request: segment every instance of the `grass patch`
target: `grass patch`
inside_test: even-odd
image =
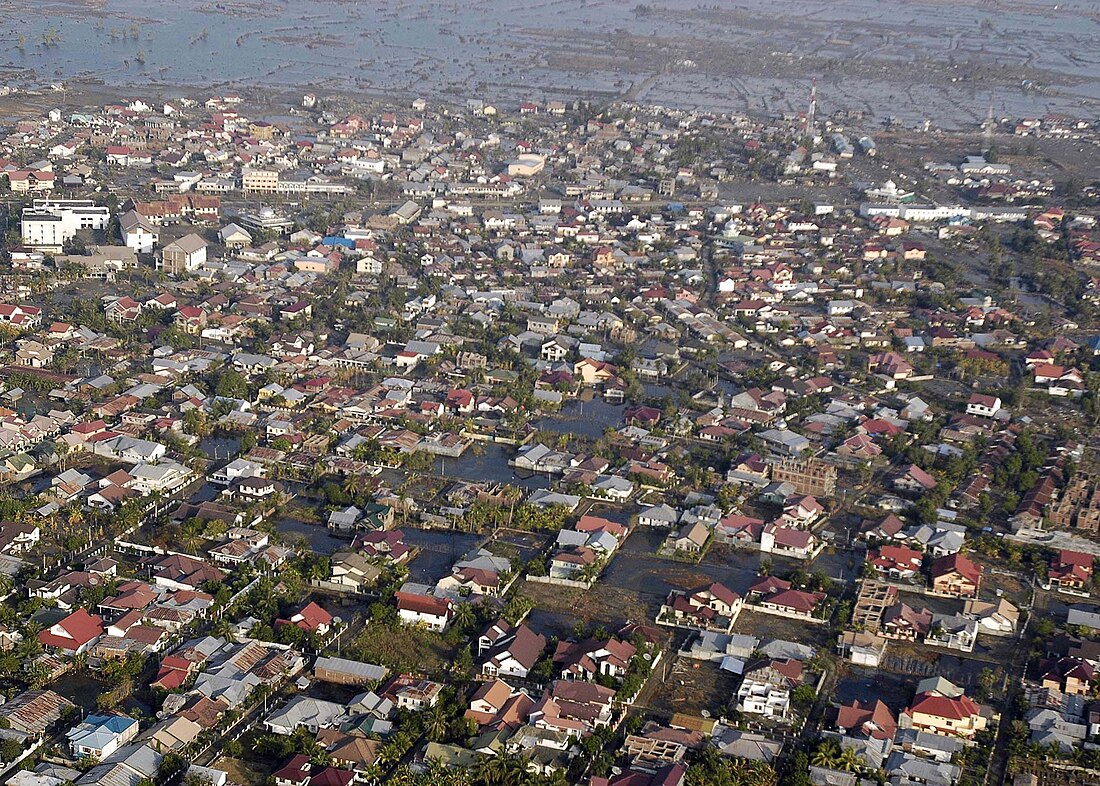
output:
[[[425,629],[395,624],[372,623],[344,650],[344,656],[386,666],[393,670],[432,673],[444,671],[452,661],[453,651],[441,635]]]

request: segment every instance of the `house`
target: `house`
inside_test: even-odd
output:
[[[46,649],[72,655],[77,655],[87,650],[104,632],[101,618],[81,608],[74,611],[53,625],[39,632],[38,640]]]
[[[772,553],[796,559],[810,559],[814,557],[819,545],[816,537],[812,532],[783,524],[773,522],[764,526],[760,533],[760,550],[765,553]]]
[[[961,553],[957,553],[936,559],[931,565],[932,587],[935,592],[960,598],[977,598],[983,573],[982,567],[971,560]]]
[[[896,603],[885,610],[882,614],[879,630],[881,636],[891,639],[905,641],[922,641],[931,629],[933,620],[933,613],[927,609],[917,610],[905,603]]]
[[[414,625],[423,625],[432,631],[442,632],[450,622],[453,611],[452,601],[446,598],[441,598],[398,591],[395,595],[397,601],[398,617],[403,624]]]
[[[696,521],[684,525],[666,540],[666,550],[688,554],[700,554],[705,547],[710,536],[710,531],[703,522]]]
[[[863,704],[857,700],[850,705],[841,705],[838,709],[835,729],[846,736],[879,740],[893,740],[897,731],[897,721],[890,709],[879,699],[872,704]]]
[[[397,708],[418,711],[435,706],[438,702],[444,687],[442,683],[413,677],[408,675],[404,675],[394,678],[382,691],[384,696],[392,696]]]
[[[120,228],[125,246],[137,253],[151,254],[159,240],[159,229],[144,216],[133,209],[120,215]]]
[[[679,512],[666,504],[662,504],[650,507],[643,510],[638,514],[638,523],[643,526],[669,528],[675,525],[679,519]]]
[[[730,632],[742,608],[741,596],[721,583],[714,582],[685,592],[671,592],[658,613],[657,619],[658,623],[673,624],[682,624],[704,630],[715,630],[726,633]]]
[[[951,697],[931,692],[920,692],[914,699],[911,705],[904,710],[900,722],[901,726],[939,734],[969,738],[986,728],[988,721],[980,706],[963,694]]]
[[[381,569],[370,561],[370,556],[356,552],[336,552],[330,559],[330,583],[346,587],[355,592],[362,592],[374,585],[382,575]]]
[[[312,763],[309,756],[302,754],[295,754],[271,775],[276,786],[351,786],[356,777],[354,772],[329,766],[324,766]]]
[[[31,523],[24,523],[8,521],[0,522],[0,553],[16,555],[24,553],[38,544],[41,538],[41,531],[38,525]]]
[[[382,666],[336,657],[319,656],[316,660],[313,667],[315,679],[342,685],[367,685],[384,679],[388,670]]]
[[[303,728],[315,735],[321,728],[331,728],[347,717],[346,708],[341,704],[303,696],[295,696],[284,706],[270,714],[264,721],[264,727],[276,734],[289,735],[299,728]]]
[[[371,770],[372,765],[376,764],[382,743],[359,733],[344,733],[336,729],[323,729],[317,733],[317,740],[325,749],[333,766],[345,770],[352,770],[356,775],[358,780],[365,781]]]
[[[784,616],[812,619],[817,606],[826,598],[825,594],[820,592],[806,592],[792,589],[790,582],[774,577],[766,577],[749,588],[749,597],[753,604],[765,610],[772,611]]]
[[[33,737],[41,737],[68,712],[76,708],[73,703],[51,690],[31,690],[19,694],[0,705],[0,718],[6,721],[7,728]]]
[[[173,590],[199,590],[206,582],[217,583],[224,581],[225,575],[221,570],[198,559],[181,554],[171,554],[156,559],[150,563],[149,568],[156,585]]]
[[[192,233],[164,246],[161,253],[160,268],[170,275],[183,275],[194,271],[202,267],[207,259],[207,242],[199,235]]]
[[[625,677],[636,651],[634,645],[612,637],[604,640],[564,641],[559,642],[553,656],[554,666],[562,679],[572,679],[595,680],[601,677],[608,677],[619,680]]]
[[[998,602],[988,602],[972,599],[965,602],[963,615],[976,620],[978,624],[978,632],[1002,636],[1010,636],[1016,633],[1019,624],[1020,612],[1014,605],[1005,598],[1001,598]]]
[[[1083,591],[1091,582],[1094,567],[1094,559],[1092,555],[1070,550],[1062,549],[1056,557],[1052,560],[1047,573],[1047,580],[1051,585],[1060,589]]]
[[[966,414],[979,417],[994,418],[1001,409],[1002,403],[999,397],[975,393],[971,395],[966,408]]]
[[[791,695],[794,689],[802,684],[803,671],[802,662],[791,659],[782,659],[762,662],[746,670],[741,684],[737,692],[737,709],[742,712],[758,715],[775,720],[786,720],[789,716],[791,708]]]
[[[897,581],[910,581],[919,576],[923,560],[923,553],[905,546],[886,545],[869,551],[867,557],[867,562],[875,572],[881,576]]]
[[[276,630],[285,626],[293,625],[308,633],[312,633],[322,637],[327,635],[331,629],[333,622],[333,616],[314,602],[310,602],[299,611],[292,615],[287,619],[277,619],[274,624]]]
[[[670,763],[664,763],[654,769],[652,765],[644,769],[632,769],[625,772],[608,777],[592,776],[587,786],[682,786],[686,781],[687,768],[685,764],[679,761]]]
[[[534,728],[563,732],[568,735],[585,736],[596,728],[610,725],[613,715],[614,689],[590,682],[567,680],[555,680],[546,693],[531,710],[529,721]]]
[[[878,668],[885,654],[887,643],[886,639],[876,634],[863,631],[846,631],[838,636],[838,651],[841,656],[846,658],[854,664],[874,668]]]
[[[1096,667],[1090,662],[1078,657],[1067,656],[1060,659],[1048,668],[1041,678],[1041,687],[1059,690],[1064,694],[1083,696],[1089,694],[1097,678]]]
[[[482,675],[486,677],[504,676],[522,678],[526,678],[542,655],[547,643],[545,636],[536,633],[525,625],[521,624],[515,627],[503,620],[499,620],[486,630],[479,639],[478,653],[482,660]]]
[[[225,247],[231,249],[239,249],[252,245],[252,235],[242,227],[235,223],[232,223],[219,230],[219,238]]]
[[[937,484],[936,479],[915,464],[909,464],[893,481],[894,488],[901,492],[920,493],[934,489]]]
[[[118,298],[114,298],[110,300],[105,304],[104,309],[106,318],[114,322],[121,324],[133,322],[139,318],[142,310],[142,304],[127,296]]]
[[[966,617],[957,615],[933,614],[931,627],[925,636],[925,643],[959,650],[965,652],[972,652],[977,639],[978,629],[978,621]]]
[[[74,758],[92,757],[101,760],[112,754],[121,747],[135,738],[139,729],[138,720],[122,715],[100,715],[94,714],[88,716],[78,725],[66,733],[70,750]]]
[[[501,679],[494,679],[482,685],[471,698],[469,706],[464,715],[466,719],[474,721],[480,727],[490,727],[496,729],[514,729],[526,723],[531,710],[536,703],[524,690],[514,689]]]

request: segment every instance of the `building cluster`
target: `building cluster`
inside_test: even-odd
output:
[[[1100,412],[1100,327],[1091,319],[1100,283],[1085,272],[1100,259],[1094,209],[1059,203],[1058,190],[1024,163],[970,153],[950,164],[893,162],[890,135],[872,139],[869,127],[650,108],[526,103],[513,112],[484,105],[379,107],[308,96],[287,115],[225,96],[152,105],[139,101],[16,121],[0,142],[0,174],[17,200],[0,286],[0,572],[11,603],[0,620],[1,755],[23,762],[19,786],[161,782],[188,775],[226,784],[228,760],[246,761],[279,785],[375,783],[398,772],[519,766],[532,777],[603,786],[680,786],[709,761],[805,775],[814,786],[984,782],[996,758],[1019,769],[1051,752],[1085,766],[1100,733],[1093,564],[1100,513],[1091,431]],[[1090,127],[1049,119],[1019,124],[1018,135],[1087,134]]]

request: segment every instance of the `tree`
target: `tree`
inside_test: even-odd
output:
[[[216,396],[228,398],[238,398],[243,399],[248,398],[248,384],[244,377],[234,369],[230,368],[225,370],[219,378],[215,387]]]
[[[5,739],[0,742],[0,761],[7,762],[13,762],[22,752],[22,745],[17,741],[13,739]]]
[[[427,714],[425,721],[425,733],[430,741],[435,742],[441,742],[446,736],[450,720],[448,712],[444,704],[441,702],[434,705]]]
[[[832,739],[827,739],[820,743],[815,750],[810,758],[810,762],[815,766],[824,768],[835,769],[839,761],[841,752],[840,747],[836,741]]]

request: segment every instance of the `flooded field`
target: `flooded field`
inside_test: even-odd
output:
[[[584,98],[637,100],[649,103],[727,111],[797,111],[805,108],[810,78],[818,78],[820,110],[852,109],[913,123],[927,118],[949,128],[983,119],[991,106],[1000,115],[1038,115],[1054,110],[1091,116],[1100,102],[1100,14],[1094,1],[1033,2],[912,0],[892,5],[866,0],[797,0],[779,17],[765,0],[704,4],[689,0],[636,5],[615,0],[471,0],[418,0],[356,4],[334,0],[217,3],[206,0],[179,0],[168,19],[140,0],[45,0],[29,15],[26,0],[0,0],[0,65],[37,83],[79,77],[141,88],[203,87],[212,89],[285,88],[427,97],[460,101],[473,96],[493,101]]]

